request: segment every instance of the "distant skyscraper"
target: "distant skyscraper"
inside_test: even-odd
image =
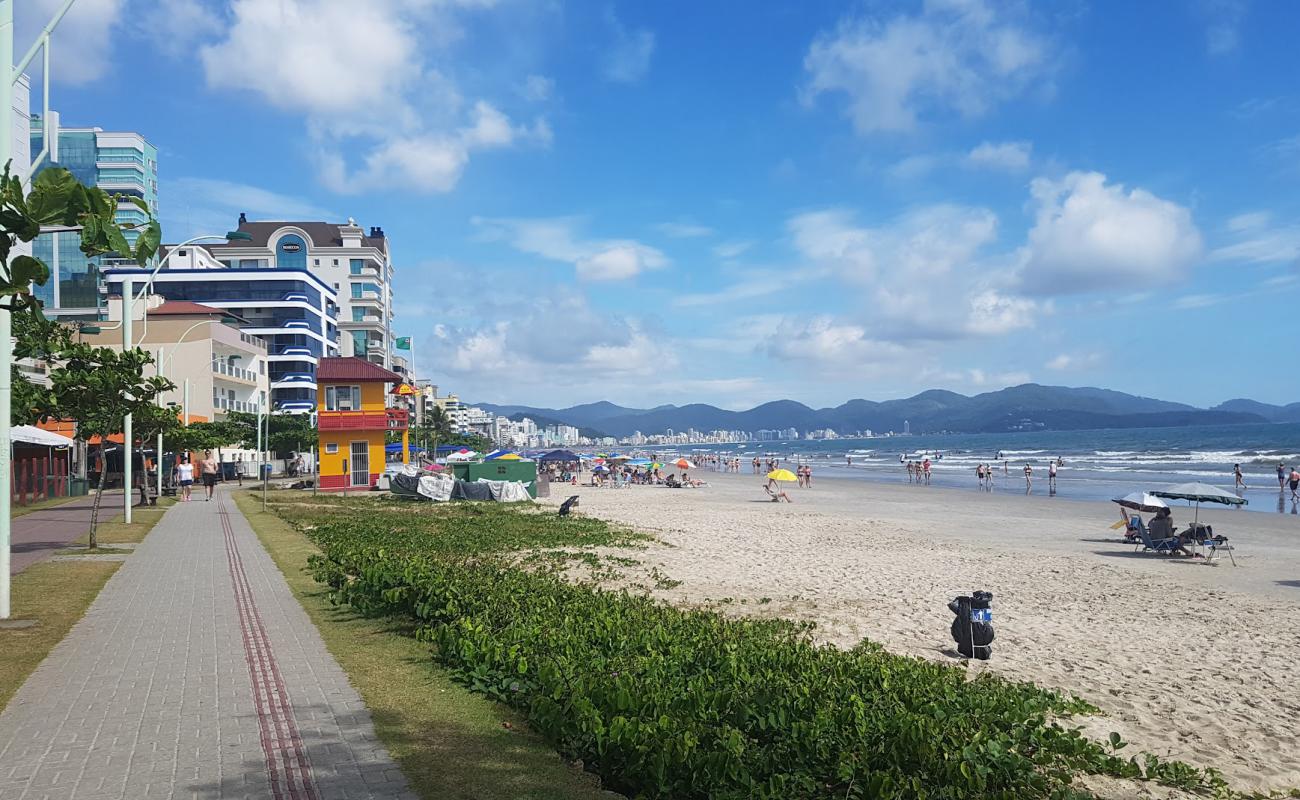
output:
[[[139,134],[130,132],[106,132],[99,128],[59,128],[57,158],[47,158],[35,173],[54,165],[66,168],[83,184],[97,186],[114,195],[127,195],[143,199],[154,216],[158,215],[157,174],[157,149]],[[77,229],[50,227],[33,242],[33,254],[49,266],[52,278],[35,292],[51,316],[94,319],[100,318],[103,301],[100,291],[102,269],[124,260],[108,257],[87,258],[80,250],[80,234]],[[115,217],[120,225],[135,225],[147,221],[147,214],[128,201],[119,202]],[[35,116],[31,120],[30,153],[34,157],[43,146],[43,120]],[[133,245],[137,234],[128,232],[127,238]]]
[[[906,435],[910,434],[910,423],[908,420],[904,420],[903,433]]]

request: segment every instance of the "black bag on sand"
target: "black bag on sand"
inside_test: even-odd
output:
[[[951,626],[951,636],[957,644],[958,651],[963,657],[987,660],[991,655],[991,643],[995,636],[991,621],[991,608],[992,594],[985,591],[977,591],[971,596],[959,596],[948,604],[948,608],[954,613],[955,618]]]
[[[579,496],[575,495],[569,497],[561,506],[559,510],[558,516],[568,516],[573,508],[579,507]]]

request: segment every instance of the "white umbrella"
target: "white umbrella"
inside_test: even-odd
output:
[[[1162,508],[1167,508],[1168,504],[1161,499],[1147,492],[1134,492],[1119,498],[1111,500],[1124,508],[1153,514]]]

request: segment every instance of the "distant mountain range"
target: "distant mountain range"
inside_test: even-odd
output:
[[[967,433],[1024,430],[1072,430],[1282,422],[1300,422],[1300,402],[1279,406],[1238,398],[1208,409],[1108,390],[1026,384],[972,396],[941,390],[928,390],[909,398],[879,402],[855,399],[833,408],[814,409],[792,400],[778,400],[744,411],[731,411],[704,404],[666,405],[648,409],[627,408],[605,401],[557,409],[477,403],[480,408],[517,419],[527,416],[544,425],[560,422],[584,429],[586,435],[628,436],[637,430],[646,435],[687,431],[784,429],[793,427],[801,431],[830,428],[841,434],[870,429],[876,432],[902,431],[906,420],[913,433],[945,431]]]

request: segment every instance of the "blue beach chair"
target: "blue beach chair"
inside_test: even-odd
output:
[[[1135,551],[1139,549],[1165,555],[1175,552],[1179,542],[1177,536],[1154,540],[1146,526],[1138,518],[1137,532],[1139,539]]]

